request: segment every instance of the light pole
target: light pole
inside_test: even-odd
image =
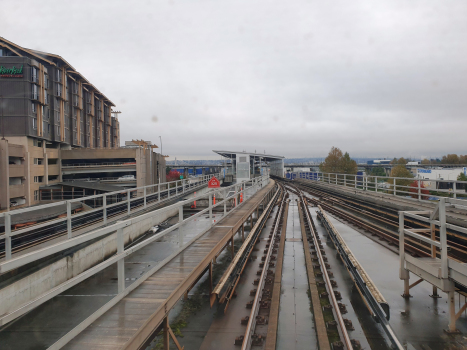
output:
[[[161,136],[159,136],[161,145],[161,154],[163,157],[162,146],[162,141]]]

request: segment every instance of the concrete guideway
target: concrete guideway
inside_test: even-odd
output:
[[[168,198],[162,198],[154,203],[148,203],[146,208],[142,207],[134,208],[129,214],[126,212],[113,217],[109,217],[106,224],[101,221],[97,223],[93,223],[84,228],[77,228],[73,232],[74,240],[69,240],[66,234],[45,242],[13,255],[12,260],[6,261],[0,261],[0,272],[6,274],[2,277],[12,276],[2,282],[3,286],[0,290],[0,315],[4,316],[16,310],[26,303],[33,301],[44,293],[77,276],[95,265],[103,262],[117,252],[116,234],[112,229],[112,224],[119,220],[132,218],[140,223],[136,226],[124,228],[124,244],[134,242],[150,228],[166,220],[170,217],[178,214],[178,208],[164,210],[168,206],[174,207],[172,201],[189,196],[191,192],[197,190],[203,192],[206,188],[195,187],[189,190],[181,191],[179,195]],[[37,261],[24,266],[27,270],[17,273],[23,269],[20,264],[35,252],[43,250],[61,244],[66,244],[68,248],[63,257],[63,249],[56,254],[47,257],[38,265]],[[103,233],[99,235],[101,239],[97,241],[86,239],[86,235],[95,231]],[[77,250],[73,248],[79,242],[85,242]],[[147,218],[140,222],[138,218],[144,214]],[[0,325],[5,322],[1,319]]]
[[[211,264],[213,259],[228,242],[252,213],[265,201],[270,199],[274,186],[272,181],[238,208],[206,232],[197,238],[182,251],[164,261],[156,272],[152,273],[144,282],[132,290],[127,289],[123,298],[100,317],[87,327],[82,328],[83,332],[68,343],[65,349],[120,348],[136,349],[147,343],[162,324],[168,313],[175,304]],[[170,328],[166,324],[164,335],[170,334]],[[60,348],[63,344],[58,343],[51,348]]]

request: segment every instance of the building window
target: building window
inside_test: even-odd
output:
[[[34,193],[34,200],[37,201],[39,200],[39,190],[35,190]]]
[[[37,165],[42,165],[43,163],[43,158],[34,158],[34,164]]]
[[[60,136],[60,126],[56,126],[56,130],[57,136]]]
[[[58,69],[57,72],[57,81],[61,81],[61,75],[62,77],[61,72],[62,74],[61,70]]]
[[[37,85],[33,84],[32,85],[32,99],[33,99],[37,100],[38,98],[38,92]]]
[[[48,95],[46,90],[44,90],[44,103],[47,104],[48,104]]]
[[[32,105],[32,113],[36,113],[36,104],[34,103],[30,104]]]
[[[33,82],[37,83],[38,81],[37,68],[35,67],[31,67],[31,78]]]
[[[47,124],[47,129],[49,136],[50,134],[50,124]]]
[[[42,183],[43,181],[43,176],[34,176],[34,182],[37,183]]]
[[[47,90],[48,86],[48,79],[46,74],[44,72],[44,86]]]
[[[36,130],[37,128],[37,118],[33,118],[33,129]]]

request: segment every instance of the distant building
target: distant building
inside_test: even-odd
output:
[[[97,168],[92,171],[88,168],[72,170],[71,164],[108,163],[136,163],[134,169],[122,172],[117,169],[101,168],[101,177],[111,178],[134,174],[135,181],[133,187],[153,183],[161,179],[165,180],[165,159],[158,154],[153,153],[151,144],[138,144],[142,141],[136,141],[135,147],[142,150],[120,149],[120,132],[118,119],[112,115],[114,103],[108,98],[63,58],[58,55],[25,48],[0,37],[0,210],[7,209],[11,206],[32,205],[39,203],[42,197],[42,192],[63,192],[66,186],[62,183],[82,176],[93,178],[96,174]]]

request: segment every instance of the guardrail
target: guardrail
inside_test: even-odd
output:
[[[206,185],[212,175],[206,175],[201,177],[199,181],[194,183],[187,179],[135,188],[122,190],[101,194],[36,206],[18,209],[7,212],[0,213],[0,218],[4,216],[5,224],[5,233],[0,238],[5,240],[5,260],[11,259],[12,248],[11,237],[66,221],[67,231],[67,239],[72,239],[72,220],[83,216],[102,211],[103,224],[107,224],[108,211],[114,207],[126,203],[127,205],[127,213],[130,214],[131,210],[131,203],[135,201],[142,201],[143,208],[147,208],[147,201],[148,197],[157,197],[157,203],[161,202],[161,195],[170,200],[172,191],[175,190],[175,195]],[[20,229],[12,229],[12,216],[54,207],[60,205],[66,205],[66,216],[31,225]],[[89,206],[94,209],[72,213],[72,203],[81,202],[83,206]]]
[[[113,264],[117,262],[118,278],[118,294],[53,345],[48,349],[60,349],[87,327],[172,259],[210,229],[214,225],[213,218],[213,209],[220,206],[224,207],[224,218],[227,213],[227,202],[231,201],[235,202],[229,213],[242,206],[245,201],[240,204],[239,197],[241,193],[244,199],[252,195],[269,182],[269,177],[265,176],[227,187],[216,189],[192,199],[181,201],[167,207],[107,226],[62,242],[53,245],[0,263],[0,274],[26,265],[78,245],[111,233],[116,232],[115,238],[117,246],[117,253],[104,261],[53,288],[31,301],[24,304],[15,310],[0,316],[0,327],[14,320],[40,305]],[[160,239],[178,228],[179,238],[179,245],[177,250],[126,288],[125,284],[124,258],[151,243]],[[162,212],[179,209],[179,222],[158,234],[149,237],[137,244],[125,249],[123,229]],[[185,243],[183,227],[192,221],[206,214],[209,213],[209,220],[207,228]],[[209,198],[209,207],[183,220],[183,207],[203,198]],[[217,194],[221,194],[224,199],[213,204],[213,197]],[[231,190],[235,192],[230,196],[226,196]]]
[[[446,230],[448,228],[467,234],[467,228],[454,225],[446,222],[446,207],[460,205],[465,208],[465,202],[460,200],[449,198],[441,198],[433,210],[417,211],[399,211],[399,250],[400,264],[399,275],[400,279],[404,280],[404,297],[410,297],[410,289],[425,280],[434,286],[433,296],[437,297],[436,287],[449,294],[448,295],[449,311],[449,323],[448,332],[456,332],[456,321],[462,313],[467,307],[467,302],[456,315],[454,296],[456,285],[467,286],[467,265],[448,257],[448,251],[450,248],[447,241]],[[430,245],[432,258],[421,259],[408,255],[404,249],[404,244],[405,236],[409,236],[419,241],[424,242]],[[406,228],[404,223],[406,218],[416,219],[429,224],[428,228]],[[409,271],[422,278],[410,285],[409,282]],[[439,230],[439,242],[436,236],[436,226]],[[438,258],[438,251],[441,258]],[[458,287],[462,289],[466,287]]]
[[[467,193],[465,189],[461,191],[461,187],[467,188],[467,181],[449,180],[441,180],[437,179],[433,180],[414,177],[408,178],[385,176],[380,176],[334,173],[310,172],[296,172],[294,179],[306,179],[326,183],[352,187],[359,190],[376,192],[402,196],[409,196],[412,198],[420,200],[429,200],[432,196],[462,198],[467,199]],[[441,187],[449,187],[444,189]]]

